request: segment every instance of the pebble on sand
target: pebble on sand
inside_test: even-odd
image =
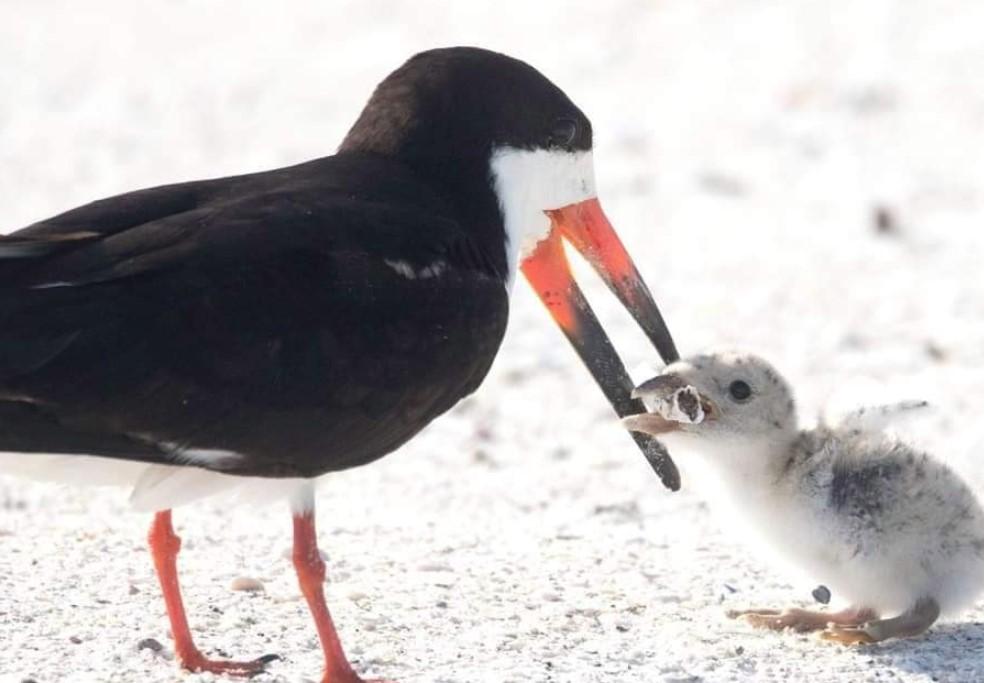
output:
[[[163,645],[157,640],[153,638],[144,638],[137,643],[137,650],[149,650],[155,653],[160,653],[163,649]]]

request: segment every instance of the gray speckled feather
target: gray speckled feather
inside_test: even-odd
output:
[[[856,410],[837,423],[808,430],[798,430],[792,390],[771,366],[755,356],[731,353],[701,355],[670,365],[663,374],[675,380],[646,384],[650,387],[692,385],[711,409],[703,423],[689,424],[667,418],[660,435],[672,452],[701,465],[707,475],[691,483],[711,491],[710,502],[779,555],[831,589],[834,598],[876,614],[902,613],[895,621],[887,620],[873,634],[911,635],[927,628],[940,612],[955,612],[965,607],[984,587],[984,513],[972,489],[948,466],[882,430],[889,420],[925,407],[925,402],[916,401]]]

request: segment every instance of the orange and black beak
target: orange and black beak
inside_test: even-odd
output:
[[[551,220],[551,232],[521,264],[522,271],[567,337],[620,417],[644,412],[645,408],[640,401],[631,397],[633,384],[618,355],[571,274],[562,241],[565,237],[589,262],[636,320],[667,364],[679,359],[672,337],[650,293],[596,198],[546,212]],[[632,436],[665,485],[675,492],[680,486],[679,473],[664,447],[650,435],[636,433]]]

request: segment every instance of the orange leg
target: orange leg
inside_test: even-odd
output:
[[[364,682],[353,670],[345,655],[324,598],[323,585],[325,578],[325,566],[318,549],[313,509],[294,513],[293,520],[294,542],[292,555],[301,590],[308,604],[316,625],[325,658],[325,668],[322,683],[386,683],[383,681],[372,681]]]
[[[732,619],[743,618],[755,627],[779,631],[789,629],[799,632],[823,630],[830,625],[841,626],[856,626],[877,617],[874,611],[866,608],[850,608],[837,612],[824,612],[793,608],[782,611],[770,609],[729,610],[726,615]]]
[[[156,514],[149,533],[148,541],[164,597],[175,645],[176,656],[183,668],[195,672],[204,671],[236,676],[249,676],[263,670],[264,666],[277,656],[268,656],[248,662],[220,661],[207,659],[196,647],[189,629],[180,591],[176,563],[181,541],[172,529],[170,509]]]
[[[892,638],[906,638],[918,636],[928,630],[940,615],[940,607],[933,598],[924,598],[917,601],[911,609],[895,617],[884,619],[871,619],[862,624],[850,625],[832,625],[820,635],[825,640],[840,643],[844,645],[865,645],[879,642]]]

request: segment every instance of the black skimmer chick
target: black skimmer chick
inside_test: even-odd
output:
[[[257,482],[264,494],[290,496],[293,511],[294,563],[325,652],[325,683],[359,681],[343,652],[321,591],[326,569],[317,551],[311,480],[326,473],[365,464],[389,454],[479,386],[494,359],[506,328],[510,290],[518,272],[525,274],[621,416],[641,410],[621,362],[569,273],[561,239],[566,239],[585,256],[646,331],[667,363],[677,358],[671,337],[650,294],[595,197],[591,123],[559,88],[522,61],[481,49],[453,48],[421,52],[381,82],[334,156],[266,172],[144,189],[81,206],[0,239],[0,453],[0,470],[71,481],[134,484],[133,503],[156,513],[148,538],[169,614],[177,657],[186,669],[249,675],[264,663],[207,660],[192,640],[179,592],[176,559],[180,544],[171,524],[171,507],[204,495]],[[641,436],[636,441],[650,457],[660,455],[656,440]],[[665,480],[676,486],[672,462],[659,460]]]
[[[984,586],[984,512],[971,489],[947,466],[884,432],[885,421],[925,405],[922,401],[859,410],[836,424],[799,431],[793,395],[786,381],[767,363],[756,356],[727,353],[697,356],[668,365],[664,373],[638,387],[635,393],[655,409],[655,413],[633,416],[624,421],[629,428],[660,436],[675,453],[681,453],[700,470],[699,482],[711,485],[711,503],[720,504],[728,516],[790,563],[799,566],[847,601],[850,607],[840,612],[742,610],[729,615],[746,617],[754,625],[775,629],[823,630],[823,638],[847,644],[863,644],[924,633],[940,615],[965,609]]]

